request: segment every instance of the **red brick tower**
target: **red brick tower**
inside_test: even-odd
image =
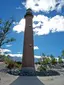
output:
[[[26,13],[24,17],[25,19],[25,24],[26,22],[25,27],[24,40],[23,54],[22,65],[22,70],[25,71],[29,71],[27,72],[35,70],[34,69],[34,57],[33,44],[33,30],[32,23],[33,15],[31,9],[27,9]]]

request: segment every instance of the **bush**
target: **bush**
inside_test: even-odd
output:
[[[43,65],[46,65],[50,63],[52,61],[48,58],[44,58],[42,62]]]
[[[14,63],[13,62],[9,62],[9,63],[7,67],[9,69],[10,69],[14,68]]]
[[[42,65],[37,68],[39,72],[40,71],[46,71],[46,67]]]
[[[16,62],[11,59],[7,56],[5,58],[5,62],[7,65],[8,70],[9,69],[16,68],[21,69],[21,63],[20,62]]]
[[[13,65],[17,68],[21,69],[22,64],[19,62],[15,62],[15,65]]]
[[[8,63],[7,68],[12,69],[12,68],[16,68],[21,69],[21,64],[17,64],[19,63],[12,61]]]
[[[4,55],[1,55],[0,53],[0,61],[4,61]]]
[[[51,62],[53,65],[57,64],[57,61],[54,57],[52,60],[51,58]]]
[[[51,64],[53,65],[57,64],[57,61],[53,55],[49,56],[51,57]]]
[[[58,63],[63,63],[62,59],[59,55]]]

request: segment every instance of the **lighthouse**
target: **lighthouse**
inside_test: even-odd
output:
[[[30,8],[26,10],[26,13],[24,17],[25,19],[25,26],[24,39],[23,52],[22,65],[22,70],[25,75],[25,73],[32,74],[33,74],[34,70],[35,70],[34,65],[34,50],[33,37],[33,32],[32,21],[33,17],[32,10]]]

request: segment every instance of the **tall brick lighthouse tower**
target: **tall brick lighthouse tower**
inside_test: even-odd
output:
[[[24,17],[25,19],[25,24],[26,22],[25,27],[24,40],[23,54],[22,63],[22,70],[24,74],[27,73],[31,74],[30,73],[32,74],[34,71],[34,57],[33,44],[33,30],[32,23],[33,15],[31,9],[27,9],[26,13]]]

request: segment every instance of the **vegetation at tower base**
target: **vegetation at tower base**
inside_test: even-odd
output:
[[[8,34],[12,32],[10,31],[13,29],[11,29],[13,22],[13,20],[12,19],[4,21],[3,22],[0,18],[0,47],[1,49],[2,45],[7,44],[7,43],[15,41],[16,40],[12,37],[13,38],[8,38]]]
[[[53,65],[57,63],[57,61],[53,55],[50,55],[51,59],[51,64]]]
[[[58,63],[61,63],[59,64],[63,63],[62,58],[61,56],[58,56]]]
[[[38,68],[39,71],[44,71],[42,70],[46,71],[48,68],[49,70],[49,66],[48,66],[51,61],[50,59],[45,57],[44,59],[43,57],[43,61],[40,61],[40,66]]]
[[[12,57],[11,59],[9,55],[5,56],[7,55],[0,55],[0,59],[1,57],[3,61],[6,65],[8,69],[11,69],[16,68],[21,69],[21,62],[18,61],[18,62],[12,60]]]
[[[63,59],[64,57],[64,50],[62,50],[62,54],[61,55]]]
[[[43,53],[41,58],[40,58],[38,63],[39,65],[38,69],[37,67],[38,71],[48,71],[52,69],[53,68],[57,68],[55,69],[60,68],[64,67],[64,62],[63,64],[62,56],[58,56],[57,59],[51,54],[50,56],[47,56]]]
[[[8,54],[8,56],[4,55],[1,55],[0,58],[3,58],[3,61],[5,65],[6,71],[8,73],[14,75],[18,75],[20,72],[22,66],[21,62],[17,62],[12,60]]]
[[[6,71],[10,74],[17,75],[20,73],[21,67],[21,63],[20,62],[16,62],[12,60],[9,60],[7,65],[8,71]]]
[[[5,55],[1,55],[0,53],[0,62],[3,62],[5,58]]]
[[[15,20],[11,19],[4,21],[1,19],[0,20],[0,49],[2,49],[2,46],[5,44],[7,44],[16,40],[15,38],[7,36],[12,32],[12,28],[13,22]],[[21,65],[20,63],[16,62],[15,62],[9,58],[9,57],[5,55],[5,53],[2,55],[0,51],[0,61],[6,62],[5,63],[8,69],[11,69],[16,68],[20,69]]]

